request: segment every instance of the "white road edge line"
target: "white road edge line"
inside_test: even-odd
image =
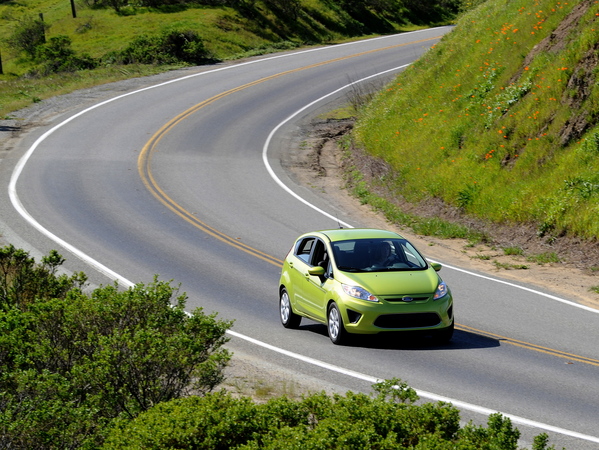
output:
[[[16,187],[19,178],[26,164],[35,151],[46,138],[65,125],[90,111],[112,102],[141,92],[209,73],[228,69],[261,61],[290,56],[286,54],[248,62],[233,66],[224,67],[179,78],[120,95],[87,108],[61,122],[47,131],[39,137],[18,162],[12,173],[8,189],[12,205],[23,218],[41,233],[56,243],[69,251],[96,270],[126,287],[133,287],[135,284],[78,249],[43,227],[25,208],[19,198]],[[380,379],[336,366],[279,348],[228,329],[228,334],[284,355],[345,375],[374,383],[381,381]],[[263,161],[270,175],[282,188],[304,204],[335,220],[337,218],[319,209],[296,194],[279,180],[267,160],[268,144],[277,130],[285,123],[310,106],[352,85],[376,76],[406,67],[405,65],[354,82],[306,106],[288,118],[280,124],[271,132],[263,149]],[[509,417],[513,422],[534,427],[585,440],[599,443],[599,438],[532,421],[527,419],[502,413],[505,417]],[[461,408],[483,414],[489,414],[497,412],[489,409],[457,400],[422,391],[417,391],[420,397],[451,403]],[[548,295],[532,290],[491,278],[486,277],[460,269],[445,266],[472,275],[503,283],[551,298],[573,306],[580,306],[569,301]],[[322,50],[318,48],[295,53],[304,53]],[[348,227],[352,227],[348,224],[339,222]],[[586,307],[593,312],[597,311]],[[351,45],[355,43],[349,43],[344,45]]]

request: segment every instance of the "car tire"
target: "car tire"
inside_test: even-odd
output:
[[[338,307],[335,303],[331,303],[328,309],[327,318],[327,328],[329,337],[334,345],[341,345],[347,342],[348,339],[347,332],[345,329],[340,311]]]
[[[279,307],[280,317],[282,325],[286,328],[293,329],[299,327],[301,320],[301,316],[294,313],[291,304],[289,295],[286,289],[284,287],[280,292],[280,296]]]
[[[455,321],[448,327],[443,329],[436,332],[434,336],[434,339],[436,343],[441,344],[445,344],[450,342],[453,336],[454,332],[454,325]]]

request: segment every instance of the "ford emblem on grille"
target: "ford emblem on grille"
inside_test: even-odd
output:
[[[402,301],[406,302],[410,302],[414,300],[414,298],[408,296],[404,296],[403,298],[402,296]]]

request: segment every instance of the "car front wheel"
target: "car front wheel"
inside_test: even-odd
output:
[[[338,307],[335,303],[331,303],[328,310],[327,321],[328,334],[333,344],[340,345],[347,341],[347,333],[344,327],[342,317],[340,311]]]
[[[301,320],[301,316],[294,313],[291,305],[290,300],[288,293],[286,289],[282,289],[280,293],[280,300],[279,304],[280,308],[280,317],[282,325],[286,328],[295,328],[299,327]]]

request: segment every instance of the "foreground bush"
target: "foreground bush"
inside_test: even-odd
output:
[[[487,428],[469,424],[460,430],[459,411],[451,405],[442,402],[417,406],[412,403],[418,398],[413,390],[400,383],[399,390],[395,389],[398,380],[391,380],[374,386],[379,395],[373,397],[349,392],[344,396],[318,393],[305,397],[300,401],[293,401],[285,397],[273,399],[264,404],[257,404],[248,398],[235,398],[223,391],[205,396],[180,399],[158,405],[122,427],[113,430],[103,448],[108,449],[242,449],[246,450],[265,449],[368,449],[515,450],[520,433],[512,425],[509,419],[497,414],[490,416]],[[546,449],[546,434],[535,439],[534,450]]]
[[[0,448],[63,448],[96,447],[102,443],[105,430],[115,421],[128,421],[157,404],[187,395],[191,392],[204,394],[220,383],[230,355],[222,346],[227,340],[225,333],[232,323],[216,320],[215,315],[205,315],[200,308],[189,315],[184,310],[186,298],[168,283],[157,281],[122,291],[115,286],[100,287],[88,295],[83,292],[85,276],[79,273],[70,277],[56,274],[63,260],[55,251],[38,265],[24,252],[11,246],[0,250]]]

